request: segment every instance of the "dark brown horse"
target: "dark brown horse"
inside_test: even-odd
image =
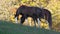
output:
[[[15,18],[19,19],[17,17],[20,15],[22,15],[20,23],[21,23],[22,25],[26,18],[27,19],[28,17],[32,17],[35,23],[36,20],[38,23],[39,24],[40,24],[41,18],[45,19],[48,21],[50,29],[52,25],[52,20],[50,11],[46,9],[35,7],[31,7],[23,5],[19,7],[16,12]],[[46,18],[44,18],[44,17],[45,17]]]

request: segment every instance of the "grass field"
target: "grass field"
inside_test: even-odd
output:
[[[42,29],[33,27],[20,25],[21,24],[15,24],[10,22],[4,21],[0,21],[0,34],[60,34],[60,32],[56,32],[51,30]]]

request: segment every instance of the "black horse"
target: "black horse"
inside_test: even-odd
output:
[[[17,17],[20,15],[22,15],[20,23],[21,23],[22,25],[26,18],[27,19],[28,17],[32,17],[34,21],[34,22],[38,22],[38,24],[40,24],[41,18],[46,19],[48,21],[50,29],[52,25],[52,20],[50,11],[46,9],[35,7],[31,7],[23,5],[19,7],[16,12],[15,17],[15,18],[19,19]]]

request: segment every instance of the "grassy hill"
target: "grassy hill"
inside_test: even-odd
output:
[[[33,27],[25,26],[19,24],[15,24],[10,22],[4,21],[0,21],[0,34],[60,34],[60,32],[54,32],[56,31],[42,29]]]

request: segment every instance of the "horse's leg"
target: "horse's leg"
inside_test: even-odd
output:
[[[29,16],[25,15],[25,20],[27,25],[28,25],[28,21],[27,17]]]
[[[25,20],[25,17],[22,15],[20,22],[22,25]]]
[[[28,22],[27,17],[29,16],[23,15],[22,16],[20,22],[22,25],[25,20],[26,20],[26,24]]]
[[[36,16],[33,15],[32,17],[34,21],[35,26],[36,28],[36,20],[37,20]]]
[[[41,19],[37,18],[38,23],[38,27],[40,27],[40,20]]]
[[[35,26],[36,28],[36,18],[33,18]]]

